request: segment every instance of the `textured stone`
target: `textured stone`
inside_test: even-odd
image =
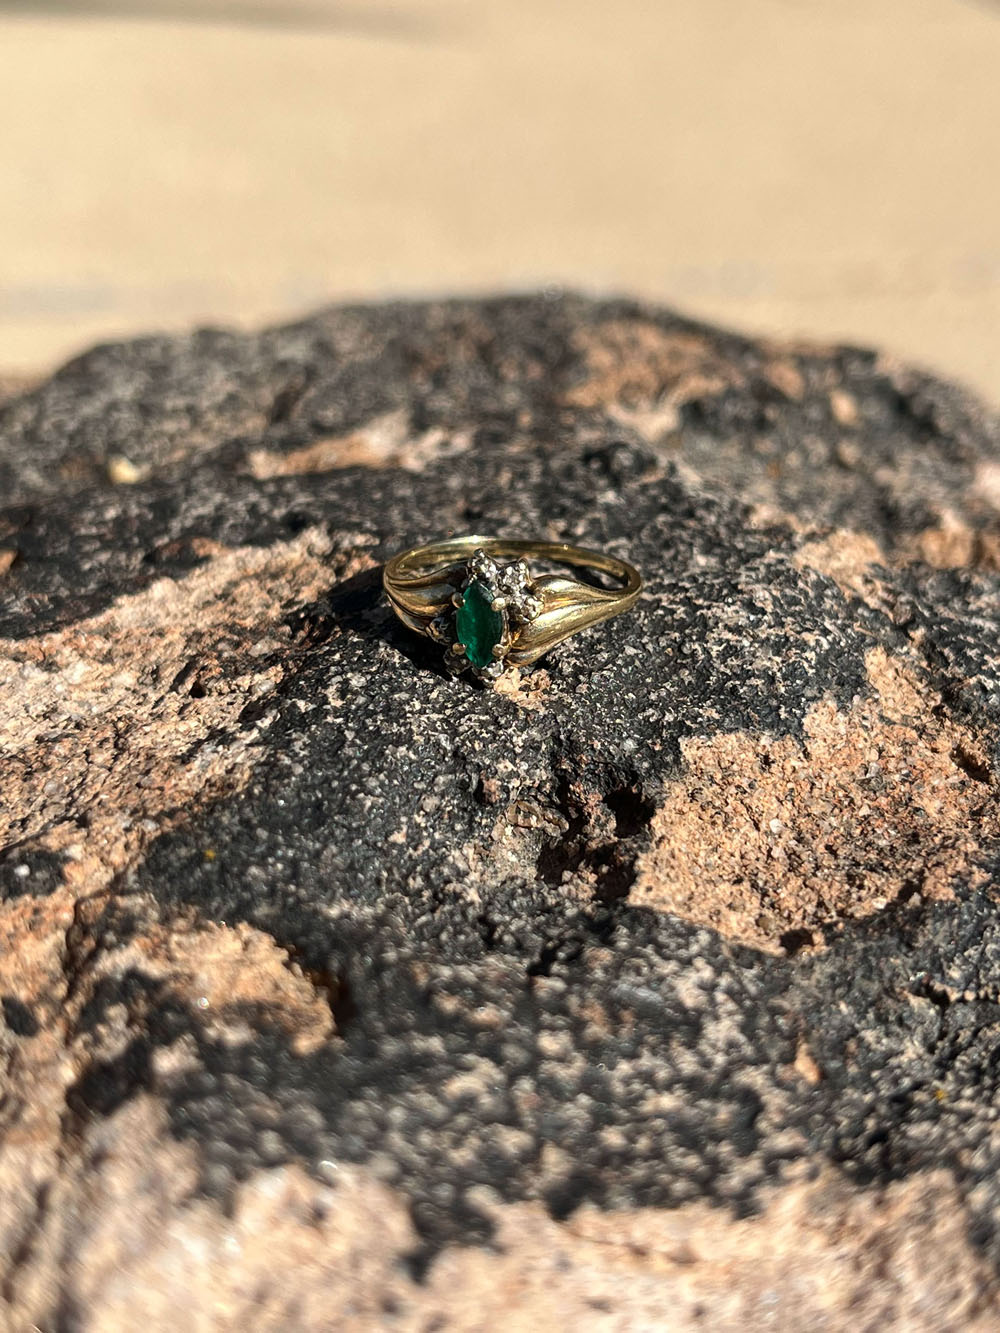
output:
[[[0,409],[0,1240],[3,1292],[14,1327],[177,1327],[235,1327],[476,1328],[477,1310],[611,1327],[755,1325],[934,1329],[996,1325],[1000,1229],[996,1119],[1000,706],[1000,425],[964,392],[856,349],[762,345],[629,303],[531,299],[337,309],[262,335],[208,333],[96,349]],[[634,612],[590,629],[494,690],[447,672],[437,646],[406,631],[380,597],[380,563],[404,544],[464,530],[597,544],[639,565],[647,587]]]

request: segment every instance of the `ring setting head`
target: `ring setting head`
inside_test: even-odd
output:
[[[499,562],[478,548],[467,562],[462,586],[452,596],[453,616],[439,615],[433,622],[432,637],[447,644],[446,660],[451,671],[470,668],[480,680],[494,682],[505,669],[505,660],[519,628],[535,619],[541,611],[542,603],[526,561],[520,559],[507,563]]]

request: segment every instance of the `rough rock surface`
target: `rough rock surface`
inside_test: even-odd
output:
[[[858,349],[762,345],[629,303],[531,298],[340,309],[255,337],[218,332],[99,348],[0,405],[0,1292],[9,1329],[530,1329],[547,1316],[569,1328],[991,1328],[1000,1320],[1000,799],[1000,422],[962,391]],[[380,597],[380,562],[411,541],[468,530],[596,543],[638,563],[648,584],[636,611],[581,635],[499,691],[446,675],[435,648],[399,626]]]

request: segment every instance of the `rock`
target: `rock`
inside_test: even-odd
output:
[[[532,1328],[545,1316],[585,1328],[992,1328],[1000,1315],[1000,1141],[997,1130],[1000,820],[1000,421],[966,393],[862,350],[753,343],[646,306],[563,297],[342,308],[257,336],[213,332],[99,348],[0,405],[0,1053],[0,1278],[12,1329]],[[597,544],[638,564],[648,586],[634,612],[585,632],[497,690],[445,672],[438,650],[397,623],[380,595],[380,563],[413,541],[470,530]]]

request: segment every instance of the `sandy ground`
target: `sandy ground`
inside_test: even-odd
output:
[[[290,315],[332,297],[522,288],[547,283],[648,294],[737,327],[875,342],[973,383],[1000,402],[1000,6],[982,0],[602,0],[195,0],[0,0],[0,368],[37,370],[100,337],[202,321],[253,323]]]

